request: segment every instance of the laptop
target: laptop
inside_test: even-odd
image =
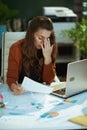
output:
[[[53,90],[51,94],[64,98],[66,98],[80,93],[84,91],[87,91],[87,59],[83,59],[85,60],[80,60],[69,63],[68,63],[67,67],[67,71],[66,82],[61,82],[53,86]]]

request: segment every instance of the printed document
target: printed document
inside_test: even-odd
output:
[[[24,88],[22,89],[25,89],[27,91],[37,92],[42,93],[47,93],[45,94],[50,93],[52,92],[52,88],[48,86],[41,83],[39,83],[27,77],[24,77],[24,79],[21,86]]]

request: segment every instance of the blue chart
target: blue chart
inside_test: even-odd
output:
[[[18,105],[20,106],[15,106],[11,108],[9,107],[7,107],[8,114],[13,115],[25,115],[29,114],[30,115],[29,113],[37,112],[44,108],[44,106],[43,105],[39,103],[31,102],[31,103],[23,106],[22,104],[22,106]]]
[[[41,115],[40,114],[40,118],[50,118],[57,117],[59,115],[58,112],[47,112],[45,113]]]

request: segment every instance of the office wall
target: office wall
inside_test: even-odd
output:
[[[19,15],[15,16],[18,18],[24,19],[26,18],[28,20],[35,16],[40,15],[42,15],[43,14],[42,7],[47,6],[52,6],[59,7],[57,6],[62,7],[67,7],[73,10],[74,8],[74,0],[0,0],[7,4],[9,8],[14,9],[18,9],[19,11]],[[0,63],[1,61],[1,50],[0,52]],[[1,67],[0,68],[0,74],[1,72]],[[65,68],[64,65],[63,68]],[[56,67],[58,68],[60,67]],[[61,69],[57,69],[59,70]],[[0,65],[1,66],[1,63]]]
[[[25,18],[29,19],[37,15],[42,15],[43,11],[42,13],[42,7],[45,6],[63,6],[73,9],[74,0],[2,0],[3,2],[7,4],[10,8],[18,9],[20,13],[19,14],[17,17]]]

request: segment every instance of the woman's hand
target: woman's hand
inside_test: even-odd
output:
[[[11,89],[15,95],[19,95],[25,93],[25,91],[22,87],[17,84],[13,83],[11,86]]]
[[[42,51],[44,58],[45,64],[47,64],[51,63],[51,59],[52,61],[51,56],[53,48],[53,44],[51,47],[50,42],[50,40],[47,41],[49,42],[42,44],[41,45]]]

